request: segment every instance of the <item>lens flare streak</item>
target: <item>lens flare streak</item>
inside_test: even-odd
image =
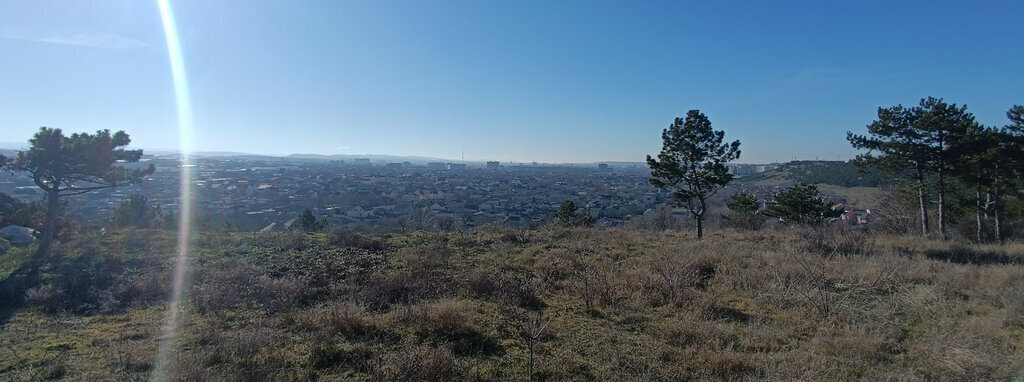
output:
[[[179,148],[182,158],[180,170],[179,207],[179,214],[177,240],[177,251],[175,259],[172,289],[167,311],[163,326],[152,380],[162,380],[166,379],[174,348],[174,341],[181,316],[181,305],[185,288],[186,271],[191,237],[190,231],[192,206],[191,187],[193,166],[190,161],[192,142],[193,122],[183,56],[175,22],[169,0],[157,0],[166,41],[174,87],[179,137]]]

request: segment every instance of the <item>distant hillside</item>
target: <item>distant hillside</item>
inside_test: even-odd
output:
[[[861,173],[851,161],[794,161],[783,164],[777,169],[742,178],[743,182],[779,181],[797,183],[820,184],[826,184],[845,187],[877,187],[884,182],[885,177],[879,170],[872,170],[866,173]]]

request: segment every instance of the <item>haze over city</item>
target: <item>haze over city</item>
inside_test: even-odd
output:
[[[849,159],[856,153],[843,138],[845,131],[863,129],[881,105],[914,104],[923,97],[935,94],[968,106],[982,124],[1002,124],[1007,106],[1023,102],[1024,78],[1010,72],[1022,65],[1022,3],[1013,1],[947,3],[865,2],[810,6],[796,3],[636,4],[628,2],[404,2],[254,3],[194,1],[174,3],[186,68],[189,74],[196,130],[193,150],[285,155],[294,153],[411,155],[449,159],[558,162],[637,161],[660,150],[660,131],[690,109],[701,109],[728,138],[743,141],[742,164],[800,159]],[[68,131],[131,130],[134,148],[170,149],[178,146],[174,100],[159,14],[155,3],[125,0],[100,2],[4,1],[0,6],[0,72],[6,74],[0,98],[0,142],[19,142],[43,125]]]

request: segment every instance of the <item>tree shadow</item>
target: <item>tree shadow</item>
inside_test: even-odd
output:
[[[42,267],[45,262],[38,256],[33,256],[21,263],[16,270],[10,273],[7,277],[0,281],[0,326],[6,325],[10,319],[25,303],[25,299],[26,291],[39,283],[39,276],[42,270]]]
[[[993,264],[1001,265],[1014,264],[1021,264],[1023,258],[1005,255],[1007,254],[991,251],[984,251],[955,245],[947,249],[929,249],[924,252],[924,256],[929,259],[958,264],[984,265]]]
[[[503,355],[505,351],[502,345],[492,338],[474,329],[464,329],[448,333],[444,333],[440,338],[452,345],[453,353],[460,356],[494,356]]]
[[[703,312],[706,318],[714,321],[721,320],[735,322],[750,322],[751,316],[746,313],[731,307],[718,305],[718,304],[707,307]]]
[[[17,268],[0,281],[0,326],[7,324],[16,312],[30,305],[42,307],[46,313],[64,312],[83,313],[98,310],[110,312],[123,308],[131,300],[147,299],[153,297],[143,295],[131,285],[116,285],[126,268],[126,262],[88,249],[77,248],[71,256],[62,250],[55,250],[43,256],[35,252],[19,264]],[[104,301],[104,295],[94,292],[101,291],[110,291],[116,286],[122,286],[118,291],[124,303],[118,300]],[[45,288],[33,298],[30,293],[33,289],[44,285],[51,288]],[[145,265],[131,261],[141,267]]]

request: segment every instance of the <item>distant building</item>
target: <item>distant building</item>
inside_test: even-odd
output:
[[[486,167],[489,169],[498,169],[500,166],[500,162],[496,161],[490,161],[486,162]]]
[[[361,206],[357,206],[346,212],[346,216],[353,218],[364,218],[368,217],[373,213],[371,211],[364,210]]]
[[[609,167],[607,163],[599,163],[598,166],[599,171],[609,171]]]
[[[433,169],[443,169],[447,168],[446,164],[442,162],[429,162],[431,163],[427,163],[427,167]]]
[[[849,224],[856,226],[865,225],[869,223],[871,219],[871,214],[870,210],[859,210],[853,209],[844,212],[841,219]]]
[[[466,167],[466,165],[461,163],[449,163],[448,165],[448,169],[465,169]]]
[[[370,164],[370,159],[368,158],[355,158],[354,161],[355,164],[367,165]]]

